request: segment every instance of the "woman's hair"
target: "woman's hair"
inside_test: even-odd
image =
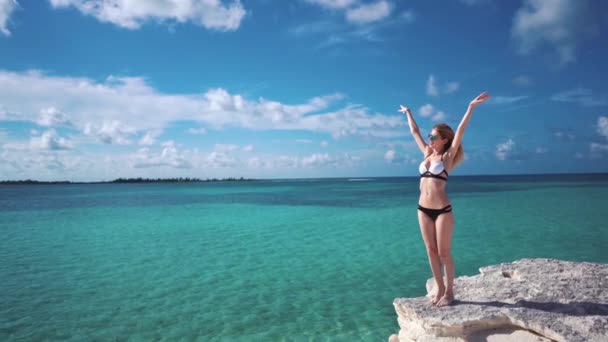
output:
[[[442,123],[443,124],[438,124],[433,127],[440,135],[444,139],[449,139],[445,146],[445,150],[450,148],[455,135],[454,131],[452,129],[448,124]],[[464,157],[464,153],[462,144],[460,144],[453,158],[453,162],[452,169],[458,165],[463,161]]]

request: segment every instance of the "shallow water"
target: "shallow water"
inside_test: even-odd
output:
[[[0,341],[60,340],[67,341],[99,340],[274,341],[379,341],[398,331],[393,298],[425,295],[424,283],[431,275],[416,219],[418,180],[414,178],[384,178],[353,181],[345,179],[176,184],[97,184],[0,186],[0,295]],[[474,275],[481,266],[531,257],[546,257],[577,261],[608,262],[605,207],[608,203],[608,175],[571,175],[553,176],[451,177],[448,186],[456,220],[453,247],[457,275]]]

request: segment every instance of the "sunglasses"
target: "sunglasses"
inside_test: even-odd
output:
[[[432,141],[436,141],[434,140],[440,139],[440,137],[438,135],[428,134],[428,138]]]

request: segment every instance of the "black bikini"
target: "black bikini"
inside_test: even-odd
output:
[[[443,164],[443,154],[441,157],[441,161],[434,164],[431,162],[428,169],[425,164],[426,158],[421,162],[419,169],[421,178],[433,178],[440,179],[447,182],[447,178],[448,174]],[[445,207],[440,209],[425,208],[418,204],[418,209],[424,213],[435,222],[439,215],[453,211],[450,204]],[[445,176],[441,175],[445,173]]]

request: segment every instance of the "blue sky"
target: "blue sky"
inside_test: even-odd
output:
[[[543,1],[455,0],[451,1],[331,0],[172,1],[82,0],[0,0],[0,179],[22,179],[96,181],[125,177],[235,177],[270,178],[415,176],[421,158],[398,104],[411,107],[424,135],[438,122],[448,122],[455,130],[471,98],[487,90],[493,99],[477,108],[464,137],[465,161],[452,175],[608,172],[608,43],[608,5],[601,1],[565,0]]]

